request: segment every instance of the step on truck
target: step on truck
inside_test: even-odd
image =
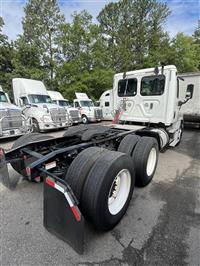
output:
[[[18,136],[22,135],[31,131],[31,121],[27,119],[26,118],[22,113],[21,108],[17,107],[16,105],[12,104],[7,93],[4,92],[1,86],[0,87],[0,139]]]
[[[182,124],[178,114],[182,103],[178,99],[178,81],[175,66],[168,66],[160,68],[140,70],[129,77],[129,74],[118,75],[114,77],[114,91],[115,99],[123,94],[126,99],[127,95],[129,99],[123,100],[123,105],[120,109],[126,111],[126,103],[129,109],[129,101],[142,91],[143,97],[134,100],[134,106],[140,105],[142,123],[102,125],[81,125],[69,128],[62,137],[56,137],[35,133],[23,136],[16,141],[10,151],[0,150],[0,174],[1,182],[10,189],[14,189],[17,184],[17,180],[12,178],[8,173],[8,163],[22,176],[29,181],[38,182],[44,181],[44,198],[43,219],[45,228],[50,232],[65,241],[79,253],[83,253],[84,245],[85,222],[92,224],[97,230],[104,231],[110,230],[117,225],[126,212],[133,194],[134,186],[143,187],[150,183],[155,173],[158,161],[159,151],[163,151],[169,146],[176,146],[181,141]],[[149,114],[155,105],[157,114],[157,123]],[[152,119],[152,123],[145,123],[143,114],[147,114],[147,118]],[[116,117],[122,122],[124,117],[120,110],[121,115]],[[165,112],[161,111],[164,105]],[[137,113],[137,121],[140,119]],[[165,96],[165,100],[160,99]]]
[[[13,88],[13,92],[15,104],[22,108],[23,113],[26,117],[31,119],[32,123],[32,132],[42,132],[55,129],[59,129],[63,128],[68,127],[69,124],[67,119],[67,115],[65,109],[53,103],[51,99],[43,82],[42,81],[20,78],[14,78],[12,81]]]
[[[48,93],[51,98],[53,102],[54,103],[62,107],[64,107],[67,113],[69,121],[69,123],[74,124],[78,124],[82,122],[80,112],[78,108],[72,107],[67,99],[64,99],[64,98],[60,92],[56,91],[48,90]]]

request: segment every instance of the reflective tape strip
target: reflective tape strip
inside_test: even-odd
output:
[[[46,183],[52,187],[55,187],[55,183],[52,179],[48,178],[46,178]]]
[[[73,213],[76,220],[79,221],[81,220],[81,215],[78,208],[76,206],[72,206],[74,207],[71,207],[71,209]]]
[[[66,192],[64,192],[64,194],[68,202],[70,207],[73,207],[74,205],[68,193]]]
[[[64,188],[60,186],[55,183],[55,186],[54,187],[62,193],[65,194],[65,192]]]
[[[50,185],[52,187],[53,187],[59,191],[64,194],[65,198],[66,198],[72,212],[76,220],[79,221],[81,220],[81,214],[77,206],[75,205],[74,204],[68,192],[66,192],[64,188],[55,183],[55,181],[52,181],[54,180],[47,177],[46,179],[46,183]]]

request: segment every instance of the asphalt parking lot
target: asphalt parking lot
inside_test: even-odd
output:
[[[151,184],[142,189],[136,188],[129,208],[124,218],[112,231],[103,234],[94,231],[91,227],[87,228],[85,251],[84,255],[79,255],[65,243],[46,231],[43,225],[43,184],[34,184],[23,180],[14,191],[10,191],[0,184],[0,208],[1,252],[0,265],[98,265],[190,265],[195,266],[200,265],[200,131],[196,129],[187,129],[184,133],[183,139],[180,145],[174,149],[170,149],[160,155],[157,171]],[[0,144],[7,149],[11,148],[12,140]],[[61,135],[64,133],[60,131],[50,135]],[[17,175],[11,167],[9,172],[13,175]]]

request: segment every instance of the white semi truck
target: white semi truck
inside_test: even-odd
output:
[[[81,114],[82,121],[85,125],[86,124],[90,122],[97,122],[101,121],[103,117],[102,110],[100,107],[95,107],[93,101],[90,99],[88,97],[86,93],[75,93],[76,97],[76,98],[74,101],[74,107],[79,109]]]
[[[67,117],[65,109],[53,103],[49,95],[43,82],[35,80],[20,78],[16,78],[12,80],[13,88],[13,92],[14,98],[16,105],[21,107],[24,115],[32,120],[32,124],[33,132],[47,131],[53,129],[66,128],[68,125]]]
[[[5,138],[23,135],[31,130],[31,126],[30,121],[28,121],[22,113],[21,108],[18,107],[10,102],[10,100],[8,94],[4,92],[1,86],[0,87],[0,139]]]
[[[102,109],[103,115],[103,120],[113,120],[113,112],[112,95],[112,90],[108,90],[104,92],[101,96],[99,100],[99,105]]]
[[[54,103],[62,107],[64,107],[68,115],[69,121],[72,124],[77,124],[81,122],[82,122],[80,112],[78,108],[76,108],[72,107],[67,99],[64,99],[64,98],[60,92],[56,91],[54,91],[48,90],[48,93],[51,98],[53,102]]]
[[[44,225],[47,230],[68,243],[78,252],[83,254],[84,246],[85,222],[87,219],[97,230],[107,231],[115,227],[125,214],[131,200],[135,185],[139,187],[147,186],[151,181],[155,173],[158,161],[159,151],[163,151],[169,146],[175,146],[180,142],[182,133],[182,118],[180,114],[180,107],[192,97],[193,88],[191,83],[187,90],[187,98],[182,101],[179,99],[178,80],[176,66],[165,66],[118,74],[114,75],[113,102],[116,113],[115,121],[121,123],[106,126],[98,125],[81,125],[69,128],[62,137],[55,138],[35,133],[28,136],[23,136],[15,142],[12,149],[6,152],[0,147],[0,179],[5,186],[12,188],[14,181],[7,171],[9,162],[16,171],[30,181],[44,180]]]
[[[192,73],[185,73],[177,75],[183,80],[180,83],[180,89],[179,87],[181,99],[184,99],[186,93],[186,89],[190,84],[194,84],[195,86],[192,99],[182,106],[181,111],[182,115],[183,113],[184,121],[185,123],[194,124],[198,124],[200,127],[200,72],[196,72]]]

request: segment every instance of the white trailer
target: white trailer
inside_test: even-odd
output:
[[[180,91],[180,95],[182,99],[185,97],[187,85],[194,84],[195,88],[194,90],[192,99],[182,106],[181,110],[181,114],[182,112],[184,118],[184,122],[189,123],[196,123],[200,124],[200,72],[196,72],[192,73],[185,73],[177,75],[183,80],[180,81],[180,85],[179,89]]]
[[[85,125],[86,124],[89,122],[94,122],[101,121],[103,117],[102,110],[100,107],[95,107],[93,101],[90,99],[88,97],[86,93],[75,93],[76,97],[76,98],[74,101],[74,107],[79,109],[81,114],[82,121]]]
[[[45,85],[40,81],[28,79],[18,78],[12,79],[13,88],[13,92],[15,103],[19,106],[23,108],[24,115],[32,120],[33,132],[46,131],[51,129],[55,129],[64,128],[68,126],[67,116],[64,108],[57,105],[53,103],[50,97],[47,92]]]
[[[104,92],[101,96],[99,100],[99,105],[102,109],[103,115],[103,120],[113,120],[114,116],[113,118],[113,109],[112,94],[112,90],[108,90]]]
[[[72,107],[67,99],[64,99],[64,98],[60,92],[56,91],[54,91],[48,90],[48,93],[51,98],[53,102],[54,103],[62,107],[64,107],[67,113],[69,118],[69,122],[72,124],[77,124],[81,122],[81,117],[79,109],[77,108]]]
[[[8,94],[4,92],[1,86],[0,87],[0,139],[5,138],[22,135],[30,131],[31,124],[30,123],[25,117],[22,113],[20,108],[15,105],[11,104]]]

